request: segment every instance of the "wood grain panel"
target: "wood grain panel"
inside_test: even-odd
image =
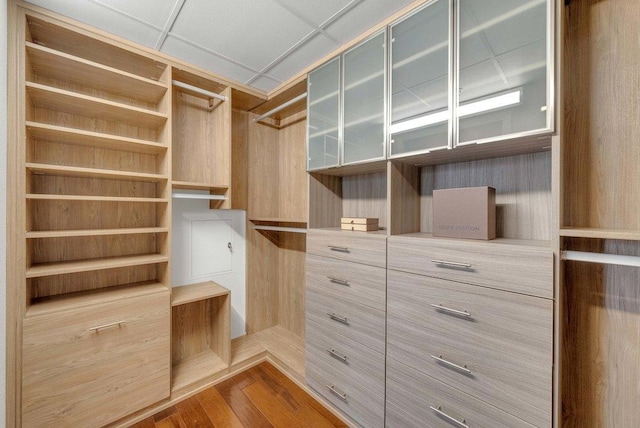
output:
[[[348,176],[342,178],[342,201],[343,205],[342,214],[343,217],[359,217],[378,218],[380,228],[386,228],[388,224],[387,219],[387,173],[378,173]]]
[[[390,217],[389,226],[391,235],[419,232],[421,223],[420,194],[420,168],[415,166],[393,161],[388,164],[389,170],[389,197],[388,195]],[[430,170],[424,170],[427,176]]]
[[[120,197],[158,198],[162,196],[159,190],[160,184],[151,182],[136,182],[120,180],[109,180],[94,178],[76,177],[46,176],[38,174],[32,174],[28,177],[29,193],[38,194],[61,195],[76,195]]]
[[[254,333],[278,324],[279,295],[278,272],[279,259],[277,245],[259,232],[254,230],[247,224],[247,306],[246,310],[247,316],[246,325],[248,334]]]
[[[421,232],[432,232],[432,193],[434,189],[442,189],[464,187],[488,186],[496,188],[496,236],[506,238],[544,240],[551,239],[552,200],[551,187],[551,152],[544,152],[531,154],[425,167],[421,169],[420,196]]]
[[[306,169],[306,121],[302,121],[279,131],[279,166],[278,171],[279,217],[289,219],[301,219],[306,220],[308,216],[308,185]]]
[[[232,190],[231,194],[232,200],[231,205],[233,209],[248,209],[248,170],[249,166],[248,155],[248,135],[249,119],[247,113],[234,110],[232,112],[232,164],[231,173],[232,171],[231,182]]]
[[[255,115],[249,115],[249,153],[248,157],[249,163],[249,199],[248,218],[279,218],[279,200],[280,194],[279,171],[279,132],[274,129],[254,122]]]
[[[278,295],[278,324],[284,327],[300,337],[304,337],[305,331],[304,327],[305,311],[305,272],[306,238],[305,234],[287,233],[282,233],[279,240],[278,251],[278,282],[279,286]]]
[[[340,227],[340,218],[343,216],[342,211],[342,186],[341,177],[313,173],[309,173],[309,228],[321,228]]]
[[[318,230],[310,229],[307,235],[307,253],[314,254],[320,256],[385,268],[386,266],[386,235],[376,232],[371,233],[333,230]]]

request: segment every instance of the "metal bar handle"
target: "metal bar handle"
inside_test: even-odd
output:
[[[431,260],[431,262],[437,265],[449,266],[456,267],[471,268],[472,264],[456,262],[453,262],[444,260],[440,260],[434,259],[436,260]]]
[[[467,365],[461,366],[459,365],[442,358],[442,355],[438,356],[432,355],[430,355],[431,358],[435,360],[451,367],[457,370],[459,370],[468,374],[471,374],[471,370],[470,370],[465,366]]]
[[[89,331],[93,331],[97,332],[102,329],[108,328],[110,327],[119,326],[126,323],[126,321],[125,320],[122,320],[118,321],[93,327],[89,328]]]
[[[344,362],[347,362],[347,356],[345,355],[341,355],[338,353],[333,349],[327,349],[327,352],[332,356]]]
[[[328,245],[331,251],[343,252],[348,253],[349,251],[348,247],[342,247],[338,246]]]
[[[347,394],[338,392],[335,388],[335,385],[326,385],[332,393],[344,401],[347,401]]]
[[[327,276],[327,277],[331,282],[347,286],[349,286],[349,284],[348,280],[342,279],[332,276]]]
[[[441,304],[429,304],[433,307],[439,310],[461,316],[466,317],[471,317],[470,313],[466,311],[462,311],[446,307]]]
[[[346,317],[342,317],[333,313],[327,313],[328,316],[332,319],[341,323],[349,325],[348,324],[348,318]]]
[[[459,419],[454,418],[441,410],[441,405],[436,408],[432,406],[429,408],[450,422],[464,428],[468,428],[470,427],[466,424],[466,420],[464,419],[461,421],[457,420]]]

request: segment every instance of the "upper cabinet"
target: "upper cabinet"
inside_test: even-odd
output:
[[[459,0],[457,10],[457,24],[458,56],[456,75],[457,81],[456,89],[457,145],[547,133],[553,131],[553,99],[551,87],[553,73],[550,30],[551,26],[550,12],[551,0]]]
[[[340,105],[340,57],[338,57],[310,73],[307,80],[308,88],[308,170],[337,166],[339,162],[339,155],[340,151],[339,140]]]

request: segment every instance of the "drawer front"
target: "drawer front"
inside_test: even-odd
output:
[[[384,311],[386,303],[386,269],[342,261],[308,254],[306,260],[306,288],[313,288],[330,295],[337,299],[344,299],[354,301]]]
[[[168,397],[170,390],[170,301],[168,291],[160,293],[81,308],[66,312],[25,319],[23,349],[23,426],[28,427],[53,426],[101,426]],[[97,325],[105,328],[93,330]]]
[[[553,253],[549,248],[506,244],[446,240],[436,239],[401,238],[390,238],[388,246],[388,264],[391,269],[457,281],[551,299],[553,295]]]
[[[359,424],[366,427],[384,427],[384,395],[376,394],[361,385],[350,380],[343,378],[329,366],[322,363],[307,362],[305,369],[305,376],[307,384],[319,393],[335,406]]]
[[[533,428],[533,426],[507,413],[485,403],[430,377],[389,359],[387,369],[387,390],[386,427],[393,428],[424,427],[439,428],[459,428],[463,426],[478,428],[493,428],[498,427],[521,428]],[[457,424],[454,420],[461,422]]]
[[[313,364],[323,364],[332,368],[339,377],[362,385],[377,395],[383,396],[384,390],[385,354],[374,351],[355,341],[349,340],[332,331],[328,330],[313,322],[309,322],[306,326],[306,362]]]
[[[306,289],[306,306],[305,310],[307,324],[314,322],[329,330],[336,332],[349,340],[358,342],[379,353],[384,353],[385,347],[385,316],[384,312],[349,301],[336,299],[330,295],[326,295],[311,288]]]
[[[548,426],[551,422],[552,388],[552,301],[399,272],[389,272],[389,302],[387,322],[388,357],[395,359],[508,412],[535,425]],[[433,304],[460,312],[458,313],[432,307]]]
[[[386,239],[385,235],[378,234],[367,236],[357,236],[361,232],[319,231],[315,231],[311,229],[308,233],[307,238],[307,253],[358,263],[386,268]]]

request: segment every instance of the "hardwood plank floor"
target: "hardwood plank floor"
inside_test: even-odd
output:
[[[131,428],[189,428],[194,427],[237,428],[243,427],[252,428],[272,428],[315,427],[319,428],[346,427],[346,425],[270,363],[265,362],[251,368],[235,376],[135,424]]]

